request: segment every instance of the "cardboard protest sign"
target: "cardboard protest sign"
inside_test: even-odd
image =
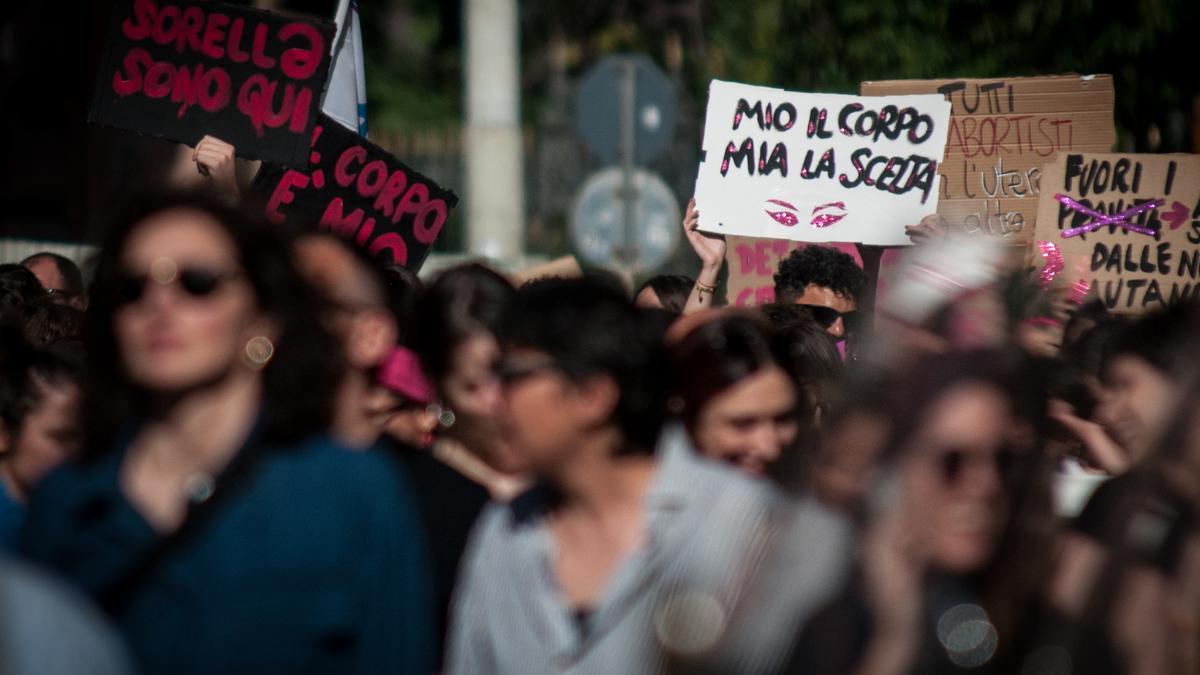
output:
[[[331,118],[321,115],[313,132],[309,169],[305,172],[264,164],[255,178],[252,190],[261,194],[266,202],[266,214],[272,221],[330,230],[357,243],[372,255],[415,271],[419,270],[458,200],[456,195],[403,163],[381,148],[345,128]]]
[[[938,187],[937,167],[943,155],[950,105],[937,95],[872,98],[825,94],[809,94],[714,80],[710,85],[703,144],[704,161],[700,162],[695,191],[697,209],[703,213],[700,228],[715,233],[816,242],[852,242],[883,245],[909,245],[903,229],[936,210]]]
[[[733,306],[756,306],[773,302],[775,298],[774,275],[781,261],[794,251],[814,244],[776,239],[758,239],[745,237],[731,236],[727,238],[726,264],[728,271],[726,303]],[[885,281],[886,273],[898,263],[902,249],[889,249],[883,253],[880,282],[881,288]],[[864,264],[856,245],[846,243],[822,244],[835,248],[853,257],[860,267]]]
[[[1162,308],[1175,302],[1200,296],[1200,155],[1176,154],[1118,154],[1060,153],[1056,161],[1044,167],[1036,233],[1036,249],[1046,261],[1042,276],[1045,280],[1059,274],[1089,285],[1111,310],[1124,313],[1138,313]]]
[[[1014,244],[1026,244],[1032,235],[1037,214],[1043,165],[1058,152],[1109,152],[1116,138],[1113,117],[1114,92],[1111,75],[1059,75],[1023,78],[914,80],[863,82],[859,90],[863,96],[937,93],[952,104],[945,158],[939,166],[941,181],[937,212],[956,229],[1002,237]]]
[[[755,306],[772,302],[774,298],[774,275],[780,262],[793,251],[804,247],[805,243],[788,240],[727,236],[726,261],[728,272],[726,303],[735,306]]]
[[[89,121],[194,145],[207,133],[235,145],[238,155],[300,167],[307,166],[308,148],[328,73],[334,28],[333,23],[301,20],[220,3],[197,0],[118,0],[115,4],[107,47],[98,74]]]

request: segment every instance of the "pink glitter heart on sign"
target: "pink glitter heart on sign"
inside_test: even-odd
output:
[[[1046,263],[1038,275],[1039,281],[1039,286],[1043,289],[1047,288],[1052,283],[1054,279],[1065,267],[1065,263],[1061,252],[1055,243],[1043,240],[1039,240],[1037,243],[1039,250],[1041,256],[1046,259]]]

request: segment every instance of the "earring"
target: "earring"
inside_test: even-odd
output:
[[[244,357],[247,365],[256,370],[261,369],[266,366],[274,355],[275,348],[271,340],[264,336],[255,336],[246,343],[244,350]]]

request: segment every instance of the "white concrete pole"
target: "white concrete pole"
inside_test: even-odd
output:
[[[466,191],[463,202],[466,209],[469,254],[493,258],[509,264],[518,264],[525,253],[524,180],[522,136],[520,127],[518,13],[517,0],[464,0],[466,59],[465,79],[466,119],[464,154],[466,173]]]

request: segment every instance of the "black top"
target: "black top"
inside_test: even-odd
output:
[[[1123,545],[1131,548],[1137,562],[1155,567],[1168,574],[1173,574],[1179,564],[1187,537],[1195,526],[1195,514],[1185,501],[1151,475],[1133,471],[1110,479],[1097,488],[1081,513],[1073,522],[1072,527],[1077,533],[1107,546]],[[1124,541],[1117,540],[1117,529],[1124,527]]]
[[[1071,672],[1093,675],[1120,675],[1124,669],[1108,638],[1096,625],[1077,623],[1045,607],[1031,607],[1013,635],[999,636],[983,612],[977,580],[931,571],[922,590],[923,608],[922,636],[909,674],[914,675],[988,675],[1013,672],[1040,672],[1057,664],[1066,654],[1079,667]],[[790,658],[782,672],[803,675],[844,675],[856,671],[871,639],[873,625],[861,575],[855,574],[847,587],[800,631]]]
[[[430,452],[397,444],[396,450],[404,465],[413,488],[430,546],[435,600],[437,606],[436,643],[437,666],[440,670],[448,622],[449,609],[458,575],[459,564],[472,528],[478,516],[491,497],[485,488],[434,457]]]
[[[930,573],[923,588],[924,618],[921,642],[911,672],[915,674],[934,675],[965,673],[983,674],[996,672],[992,658],[997,643],[982,624],[970,623],[977,618],[962,607],[979,605],[978,595],[971,581],[949,575]],[[849,585],[802,629],[785,672],[835,675],[854,672],[872,637],[872,619],[861,575],[856,574]],[[939,630],[948,643],[939,639]]]

